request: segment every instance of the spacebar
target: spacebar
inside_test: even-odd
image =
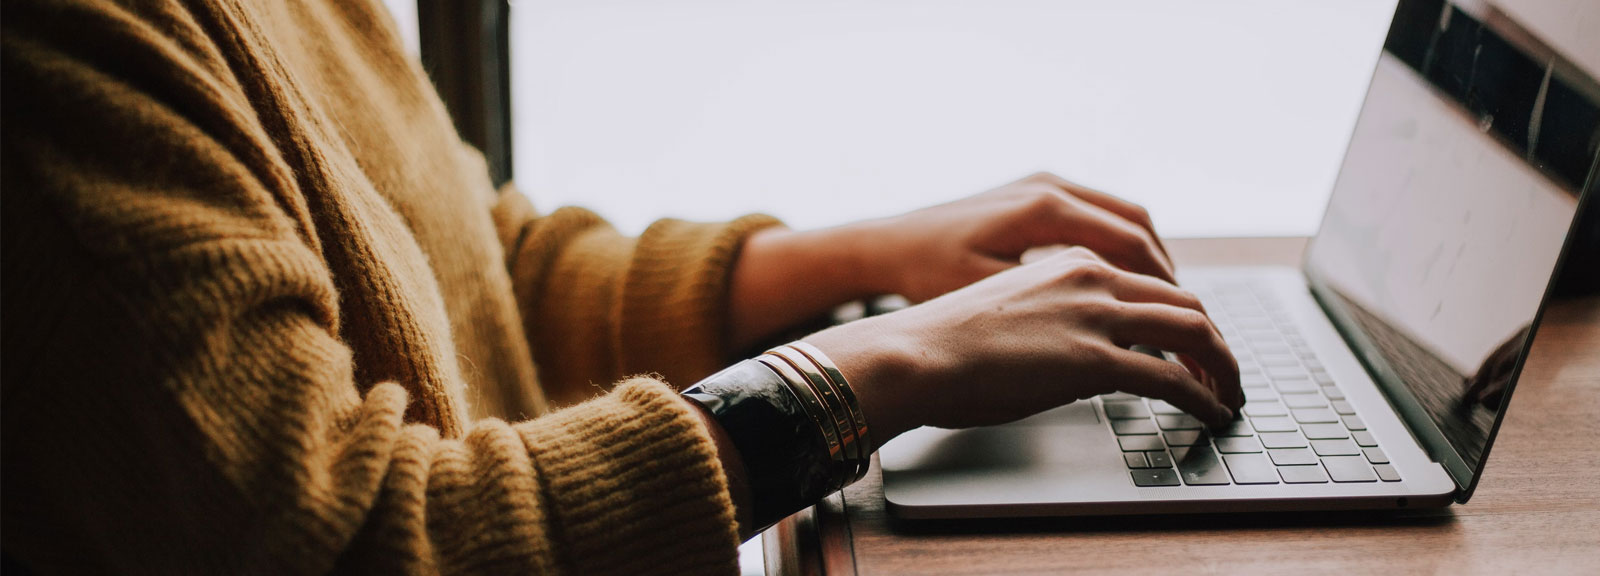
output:
[[[1181,478],[1186,485],[1230,485],[1230,476],[1219,460],[1213,449],[1207,446],[1184,449],[1174,449]]]

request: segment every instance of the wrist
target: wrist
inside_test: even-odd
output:
[[[732,349],[740,350],[800,322],[816,317],[844,303],[886,293],[891,285],[871,249],[873,233],[864,227],[851,225],[820,230],[798,231],[782,228],[765,229],[747,239],[734,270],[730,290],[730,334]]]
[[[850,283],[858,295],[855,299],[901,293],[904,285],[902,267],[908,253],[894,245],[895,236],[891,219],[877,219],[853,223],[820,231],[831,236],[825,240],[834,250],[833,257],[840,262],[839,272],[848,276],[840,280]]]
[[[874,442],[879,446],[896,436],[923,424],[913,403],[916,398],[915,388],[922,370],[916,345],[900,333],[882,329],[878,318],[869,318],[807,336],[805,341],[821,349],[837,364],[839,369],[851,383],[873,435]]]

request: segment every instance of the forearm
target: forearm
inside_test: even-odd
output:
[[[730,287],[730,342],[734,350],[744,350],[762,340],[846,302],[893,291],[892,283],[885,267],[874,262],[870,256],[872,222],[812,231],[796,231],[785,229],[767,229],[748,238],[734,269]]]

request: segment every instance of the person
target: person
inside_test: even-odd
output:
[[[917,426],[962,427],[1001,423],[1112,390],[1164,399],[1212,423],[1226,422],[1242,402],[1235,363],[1195,297],[1175,286],[1172,266],[1143,208],[1051,175],[1038,174],[970,198],[893,217],[823,230],[791,231],[765,215],[712,224],[665,220],[628,239],[582,208],[538,212],[519,191],[491,187],[482,158],[461,142],[418,63],[404,54],[393,23],[377,0],[204,1],[16,0],[3,4],[3,412],[3,552],[10,563],[38,573],[713,573],[734,571],[738,542],[785,511],[849,481],[877,445]],[[822,331],[740,363],[752,346],[841,303],[884,292],[904,294],[918,305]],[[1180,353],[1182,365],[1128,350],[1137,343]],[[1058,244],[1073,247],[1023,265],[1024,251]],[[761,408],[779,420],[737,420],[740,407]],[[740,397],[762,385],[783,399]]]

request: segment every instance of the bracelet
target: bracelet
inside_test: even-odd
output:
[[[803,341],[796,341],[788,345],[803,354],[820,367],[837,389],[841,398],[850,411],[851,419],[856,427],[854,434],[859,444],[859,452],[863,460],[857,480],[864,476],[870,464],[870,456],[877,448],[870,440],[869,428],[856,396],[842,373],[832,361],[821,350],[810,344]]]
[[[868,426],[858,400],[844,375],[826,354],[811,344],[801,341],[796,341],[767,351],[761,358],[774,357],[772,364],[784,364],[798,372],[801,378],[797,379],[784,375],[795,389],[809,389],[816,394],[827,413],[823,420],[831,421],[841,444],[841,454],[848,478],[841,480],[840,488],[863,478],[870,467],[870,457],[875,447],[870,443]]]
[[[767,364],[754,360],[746,360],[706,378],[683,392],[683,396],[703,406],[723,428],[743,461],[750,486],[754,531],[764,530],[784,518],[813,504],[837,489],[837,469],[822,431],[789,382]]]
[[[815,391],[797,371],[781,360],[775,360],[763,356],[756,359],[760,363],[779,374],[793,393],[799,398],[801,404],[816,430],[822,434],[826,445],[830,472],[830,479],[828,493],[841,489],[845,484],[843,480],[846,475],[843,470],[845,461],[843,454],[843,446],[836,429],[828,415],[827,409]]]
[[[761,360],[766,361],[770,357],[776,357],[788,367],[797,370],[810,390],[815,393],[823,405],[840,440],[841,448],[841,461],[848,469],[841,475],[853,479],[857,473],[854,463],[865,459],[865,455],[859,453],[860,447],[855,435],[856,428],[851,412],[845,408],[835,388],[821,370],[808,358],[792,348],[786,346],[767,351]]]
[[[759,531],[866,476],[873,450],[864,414],[845,376],[820,349],[799,341],[772,349],[754,359],[744,361],[707,378],[684,391],[683,395],[705,407],[725,430],[745,465],[753,501],[751,510]]]

